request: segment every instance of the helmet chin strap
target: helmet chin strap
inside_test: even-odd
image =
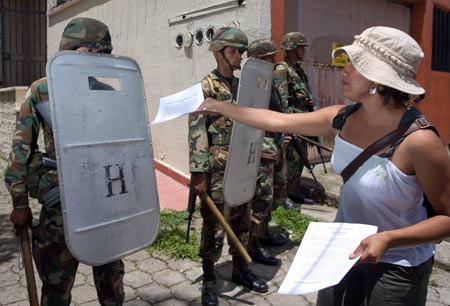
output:
[[[240,65],[238,66],[233,66],[225,55],[224,51],[225,49],[224,47],[220,52],[220,53],[222,57],[226,63],[230,68],[232,71],[241,69]]]
[[[292,52],[289,52],[289,56],[287,51],[286,50],[285,59],[285,60],[289,60],[288,61],[292,60],[292,57],[295,57],[295,62],[297,62],[301,60],[298,55],[296,51],[295,50],[296,49],[290,50],[288,50]]]

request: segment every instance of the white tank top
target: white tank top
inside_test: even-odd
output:
[[[369,224],[378,226],[378,232],[401,228],[417,223],[427,218],[426,210],[423,204],[423,192],[418,183],[415,175],[408,175],[400,171],[388,158],[384,158],[374,155],[365,162],[341,188],[339,207],[335,221],[340,222]],[[405,266],[416,266],[424,262],[434,255],[434,243],[427,243],[414,246],[394,248],[388,250],[380,261]],[[337,135],[331,160],[332,169],[339,175],[347,165],[363,151],[363,149],[348,142]]]

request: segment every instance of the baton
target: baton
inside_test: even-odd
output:
[[[202,198],[206,203],[213,214],[220,223],[226,232],[231,241],[233,245],[248,264],[252,262],[251,258],[235,234],[218,209],[215,204],[212,200],[207,193],[203,193]]]
[[[27,283],[28,294],[30,303],[30,306],[39,306],[35,277],[34,276],[34,272],[31,254],[29,238],[28,232],[28,228],[26,228],[22,231],[21,238],[21,246],[23,254],[23,258],[24,264]]]

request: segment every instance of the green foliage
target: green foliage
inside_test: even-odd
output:
[[[160,228],[156,241],[146,250],[151,254],[158,252],[169,256],[175,259],[189,259],[199,261],[200,259],[198,255],[200,240],[200,236],[198,232],[190,231],[190,239],[189,243],[185,243],[186,235],[186,231],[187,223],[185,211],[163,210],[161,213],[161,219]],[[298,243],[302,238],[310,221],[316,221],[315,219],[301,214],[296,211],[290,210],[286,210],[282,207],[280,207],[272,213],[273,221],[280,227],[290,232],[290,239]],[[201,218],[197,208],[195,213],[194,213],[191,226],[195,220]]]
[[[281,206],[272,213],[273,221],[279,226],[287,230],[291,233],[289,238],[295,242],[299,242],[302,238],[310,222],[317,220],[311,217],[304,215],[293,210],[286,210]]]
[[[198,251],[199,253],[199,233],[190,231],[190,239],[189,243],[186,243],[186,236],[187,220],[185,220],[186,212],[182,211],[166,210],[161,211],[160,228],[157,238],[153,244],[146,250],[151,254],[157,251],[167,255],[175,259],[189,259],[199,261]],[[194,213],[193,220],[198,217],[198,213]]]

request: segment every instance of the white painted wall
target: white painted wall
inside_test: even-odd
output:
[[[212,53],[208,51],[208,42],[198,45],[194,42],[190,48],[176,49],[175,38],[179,32],[194,31],[199,28],[205,29],[211,25],[218,28],[233,21],[238,21],[242,30],[248,35],[250,41],[259,38],[270,36],[270,0],[246,0],[242,6],[237,7],[237,1],[221,0],[130,0],[73,0],[63,9],[48,12],[48,51],[49,55],[57,51],[62,31],[69,20],[75,17],[88,17],[98,19],[108,25],[112,36],[113,53],[133,57],[138,63],[143,73],[150,120],[154,119],[158,108],[159,98],[182,90],[201,80],[206,74],[216,66]],[[151,127],[154,154],[155,158],[186,174],[188,173],[187,116]],[[189,13],[198,15],[200,10],[217,5],[232,6],[221,11],[189,19]],[[169,20],[184,14],[188,17],[180,22],[169,24]]]

